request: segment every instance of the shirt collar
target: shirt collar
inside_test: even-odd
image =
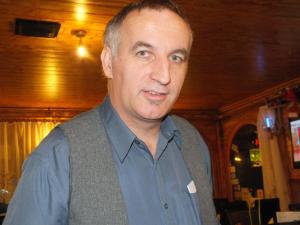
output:
[[[100,114],[109,139],[111,143],[113,148],[116,152],[121,162],[123,162],[129,151],[133,142],[136,137],[133,132],[129,129],[121,119],[111,104],[109,97],[106,97],[103,103],[100,108]]]
[[[173,138],[175,142],[179,149],[181,149],[181,136],[180,132],[176,126],[173,119],[170,115],[167,115],[162,122],[161,127],[161,132],[164,137],[169,141],[171,141]]]
[[[100,108],[100,114],[109,139],[112,145],[114,150],[116,151],[120,161],[123,162],[125,159],[132,145],[134,140],[137,139],[136,135],[130,130],[122,120],[117,112],[113,107],[110,101],[109,97],[105,97],[104,101]],[[167,115],[163,120],[161,124],[161,134],[170,142],[174,137],[174,140],[179,149],[181,149],[181,137],[180,132],[177,128],[171,116]]]

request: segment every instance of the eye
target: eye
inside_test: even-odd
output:
[[[135,56],[139,58],[140,60],[148,62],[152,61],[154,59],[154,55],[151,51],[147,50],[138,50],[135,54]]]
[[[150,56],[150,53],[148,51],[144,50],[141,50],[137,52],[136,55],[137,56],[141,58],[146,58]]]
[[[182,56],[178,55],[171,55],[170,58],[171,61],[176,63],[180,63],[184,61],[186,59]]]

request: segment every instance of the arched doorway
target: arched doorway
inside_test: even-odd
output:
[[[246,124],[241,127],[235,134],[231,144],[230,159],[230,171],[233,200],[239,200],[241,199],[246,200],[252,197],[262,197],[263,193],[263,179],[261,163],[260,157],[259,144],[257,136],[257,129],[255,125],[250,124]]]

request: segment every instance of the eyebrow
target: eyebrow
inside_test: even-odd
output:
[[[146,42],[139,41],[135,43],[132,48],[132,51],[136,50],[137,48],[144,47],[153,49],[154,47],[150,44],[146,43]]]

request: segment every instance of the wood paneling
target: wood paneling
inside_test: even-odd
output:
[[[300,187],[300,179],[291,179],[290,182],[291,189],[293,198],[292,199],[292,203],[299,203],[300,201],[300,191],[299,193]]]
[[[271,98],[273,98],[281,92],[287,87],[292,88],[296,87],[300,85],[300,77],[299,77],[286,82],[284,82],[271,88],[267,89],[262,92],[259,93],[235,102],[233,103],[219,108],[218,111],[221,117],[229,117],[235,114],[243,113],[244,112],[250,109],[264,105]]]
[[[52,109],[42,108],[0,108],[0,122],[3,121],[5,122],[10,121],[14,122],[17,121],[52,121],[63,122],[70,119],[78,114],[82,112],[87,111],[87,109],[74,109],[76,108],[68,109],[61,109],[63,108],[56,109],[50,108]]]
[[[1,0],[0,5],[0,107],[35,107],[58,108],[90,108],[100,102],[106,94],[106,82],[103,78],[99,56],[102,46],[102,34],[106,23],[121,7],[127,4],[130,0],[29,0],[25,1],[9,0]],[[188,75],[180,97],[174,108],[179,109],[216,109],[258,93],[266,89],[300,76],[300,18],[300,2],[296,0],[285,1],[271,0],[234,1],[230,0],[193,0],[189,1],[177,0],[178,4],[184,8],[190,18],[195,38]],[[53,39],[26,37],[14,35],[13,31],[15,18],[37,19],[55,21],[62,24],[57,38]],[[71,29],[87,29],[87,34],[83,41],[90,53],[90,57],[83,60],[78,59],[75,52],[79,39],[71,35]],[[80,8],[83,13],[77,14]]]

